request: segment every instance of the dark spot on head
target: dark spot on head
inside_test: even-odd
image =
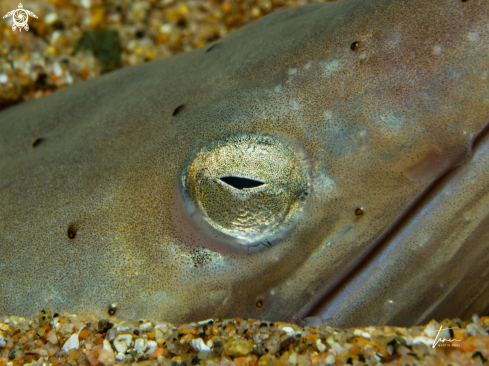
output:
[[[258,299],[260,300],[257,300],[256,304],[255,304],[257,308],[262,308],[264,304],[262,299]]]
[[[133,332],[134,335],[139,336],[140,333],[138,329],[135,329]]]
[[[460,0],[463,2],[468,2],[470,0]]]
[[[362,207],[360,207],[356,209],[355,212],[356,216],[359,216],[363,214],[364,212],[364,208]]]
[[[59,317],[59,313],[54,313],[53,316],[53,318],[58,317]]]
[[[140,39],[144,37],[145,33],[144,30],[138,30],[135,35],[136,35],[136,38]]]
[[[41,138],[37,138],[32,144],[32,148],[35,148],[39,146],[42,141],[43,143],[43,139]]]
[[[359,46],[359,42],[357,41],[353,42],[351,45],[351,49],[354,51],[358,50]]]
[[[253,188],[258,187],[264,184],[264,182],[258,181],[253,179],[233,176],[229,176],[225,177],[221,177],[220,180],[229,185],[239,190]]]
[[[117,305],[115,304],[110,304],[109,307],[108,311],[109,315],[113,316],[114,315],[116,314],[117,310]]]
[[[71,61],[67,58],[63,58],[61,61],[63,64],[68,65],[70,62]]]
[[[206,51],[206,53],[207,53],[216,48],[220,47],[220,44],[218,43],[215,44],[209,47]]]
[[[172,116],[175,116],[180,113],[183,109],[185,105],[183,104],[179,106],[173,111]]]
[[[77,229],[76,224],[70,224],[68,227],[67,231],[67,235],[69,239],[73,239],[75,238],[77,233]]]

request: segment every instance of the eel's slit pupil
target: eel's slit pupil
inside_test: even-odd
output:
[[[233,187],[240,190],[248,188],[253,188],[258,187],[266,183],[252,179],[240,177],[232,176],[228,176],[226,177],[221,177],[220,180]]]

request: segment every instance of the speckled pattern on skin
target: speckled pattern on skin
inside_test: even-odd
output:
[[[234,317],[287,320],[306,315],[323,299],[327,310],[330,299],[324,297],[336,290],[345,306],[338,307],[331,325],[346,326],[396,321],[399,326],[421,321],[424,315],[466,316],[465,311],[483,311],[487,305],[479,295],[488,283],[486,272],[488,265],[486,210],[472,231],[462,235],[462,223],[434,215],[421,224],[443,232],[454,231],[442,241],[443,246],[472,235],[470,251],[448,265],[430,251],[418,250],[420,244],[414,236],[410,252],[392,261],[376,251],[382,270],[394,263],[398,271],[424,260],[415,282],[386,275],[370,289],[380,296],[373,297],[341,287],[348,277],[369,280],[354,270],[384,239],[416,204],[423,193],[444,194],[431,184],[448,170],[471,162],[473,141],[487,125],[489,113],[488,69],[489,4],[482,0],[438,0],[342,0],[331,3],[294,8],[271,14],[229,35],[208,52],[200,49],[168,59],[128,68],[76,85],[42,99],[3,111],[0,116],[0,314],[33,315],[42,307],[103,317],[110,303],[118,303],[118,315],[127,318],[145,317],[178,323],[212,317]],[[231,255],[215,250],[212,238],[187,217],[179,197],[178,178],[192,157],[213,142],[244,133],[272,135],[304,152],[310,172],[308,193],[294,229],[272,248],[250,255]],[[452,293],[428,288],[433,270],[450,272],[450,278],[472,278],[470,285],[451,283]],[[472,185],[467,184],[458,200],[473,199]],[[485,187],[475,193],[477,200],[488,192]],[[363,215],[354,214],[362,206]],[[33,141],[43,139],[32,149]]]

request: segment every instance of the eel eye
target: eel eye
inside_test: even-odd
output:
[[[227,249],[236,249],[237,253],[250,253],[269,248],[285,237],[297,223],[308,191],[309,176],[307,166],[295,148],[272,136],[243,134],[212,142],[199,150],[190,160],[180,175],[179,186],[186,210],[189,215],[207,235]]]

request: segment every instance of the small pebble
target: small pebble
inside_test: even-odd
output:
[[[116,350],[121,353],[125,353],[127,350],[132,344],[132,335],[126,334],[122,334],[118,336],[117,336],[113,343]]]
[[[63,351],[67,352],[71,349],[78,349],[79,347],[79,342],[78,335],[79,334],[75,333],[70,336],[70,337],[65,343],[62,348]]]
[[[191,342],[192,347],[197,350],[200,351],[211,351],[211,350],[204,342],[201,338],[196,338],[198,339],[193,339]]]

